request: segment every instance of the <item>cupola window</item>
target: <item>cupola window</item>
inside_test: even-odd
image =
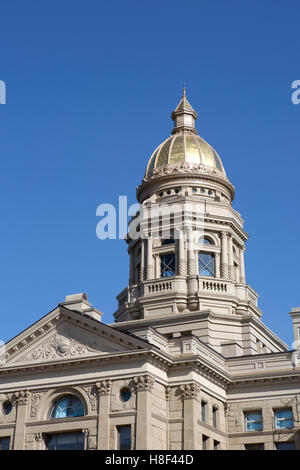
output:
[[[201,252],[198,255],[198,257],[199,275],[203,276],[207,276],[214,277],[215,275],[215,259],[214,254],[213,254]]]
[[[167,277],[174,276],[175,274],[175,255],[174,253],[170,253],[168,254],[164,254],[160,256],[161,264],[161,277]]]
[[[211,245],[213,244],[211,240],[209,238],[205,237],[200,237],[198,241],[198,243],[207,245]]]
[[[168,239],[166,239],[162,241],[162,245],[164,246],[165,245],[174,244],[175,242],[176,241],[172,238]]]

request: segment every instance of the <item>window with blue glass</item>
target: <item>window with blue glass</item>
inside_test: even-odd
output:
[[[161,277],[167,277],[174,276],[175,274],[175,253],[170,253],[168,254],[164,254],[160,256],[161,262]]]
[[[117,427],[118,437],[118,450],[130,450],[131,448],[131,425],[123,425]]]
[[[295,442],[293,441],[289,441],[291,442],[285,441],[287,442],[276,442],[275,444],[276,450],[295,450]]]
[[[248,431],[260,431],[263,429],[263,425],[262,414],[261,412],[250,412],[245,414],[245,430]]]
[[[213,244],[211,240],[209,238],[205,237],[200,237],[198,241],[198,243],[207,245],[211,245]]]
[[[1,438],[0,439],[0,450],[9,450],[10,448],[10,438],[8,437],[3,437]]]
[[[292,409],[284,409],[280,410],[275,410],[274,414],[275,416],[275,427],[276,429],[287,428],[293,428],[294,426]]]
[[[46,450],[84,450],[84,434],[80,432],[76,432],[74,433],[66,433],[50,435],[46,437]]]
[[[51,412],[51,419],[63,418],[83,416],[84,414],[84,409],[81,401],[78,397],[72,396],[67,396],[63,398],[56,402]]]
[[[215,275],[215,259],[214,254],[213,254],[201,252],[198,255],[198,257],[199,275],[204,276],[209,276],[214,277]]]
[[[175,242],[176,241],[172,238],[168,239],[166,239],[162,241],[162,245],[164,246],[165,245],[174,244]]]

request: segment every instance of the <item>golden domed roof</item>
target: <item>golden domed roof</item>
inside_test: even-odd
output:
[[[172,164],[185,163],[201,164],[208,167],[216,169],[224,175],[226,175],[220,158],[216,151],[204,140],[198,135],[188,133],[184,131],[171,136],[162,143],[159,146],[152,155],[149,161],[145,175],[145,178],[149,178],[153,174],[153,170],[157,168]]]
[[[150,158],[145,175],[146,179],[151,178],[156,169],[167,166],[171,166],[185,163],[200,166],[209,170],[215,170],[221,174],[223,178],[226,178],[226,174],[219,156],[215,150],[203,139],[199,136],[195,127],[195,121],[197,117],[197,113],[192,107],[186,98],[186,94],[184,89],[182,98],[176,109],[173,112],[171,116],[174,121],[174,128],[171,136],[158,146]]]

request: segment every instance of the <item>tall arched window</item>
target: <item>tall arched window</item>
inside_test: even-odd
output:
[[[54,405],[51,411],[50,418],[55,419],[60,418],[84,416],[84,410],[83,405],[81,401],[78,397],[69,395],[71,396],[66,396],[58,400]]]

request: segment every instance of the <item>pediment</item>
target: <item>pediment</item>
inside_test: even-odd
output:
[[[79,313],[63,308],[59,308],[56,312],[52,312],[38,322],[35,326],[35,328],[31,327],[7,344],[7,359],[1,367],[10,367],[16,365],[28,365],[82,358],[92,357],[129,351],[147,347],[142,341],[137,338],[133,338],[125,333],[116,330],[90,318],[85,317]],[[48,322],[42,321],[48,318]]]

